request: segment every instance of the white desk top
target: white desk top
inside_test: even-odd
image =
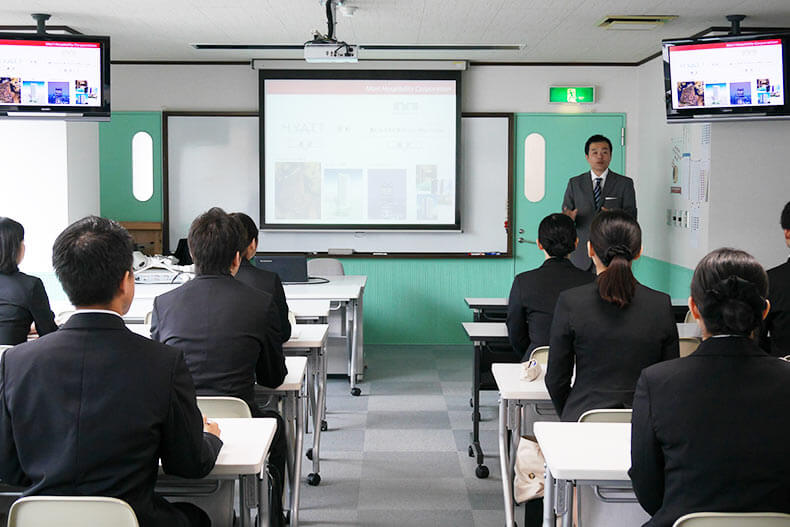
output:
[[[218,418],[212,420],[218,423],[220,430],[220,438],[224,443],[218,457],[215,465],[208,477],[247,474],[258,474],[262,471],[266,457],[276,430],[276,420],[272,418]]]
[[[537,422],[534,426],[534,430],[548,467],[555,479],[596,481],[630,481],[627,472],[631,465],[630,451],[631,435],[631,423],[580,423],[558,422]]]
[[[329,327],[328,324],[297,324],[292,327],[292,334],[290,340],[283,344],[283,350],[294,349],[318,348],[323,346],[326,342]]]
[[[503,307],[507,307],[508,303],[508,298],[486,298],[466,297],[464,300],[469,308]]]
[[[288,308],[293,313],[296,318],[313,318],[328,317],[330,309],[330,300],[326,299],[322,300],[291,299],[287,299]]]
[[[363,275],[346,275],[329,277],[329,283],[299,284],[283,284],[287,300],[296,299],[335,300],[341,300],[346,301],[359,298],[366,284],[367,277]]]
[[[288,372],[282,384],[274,389],[256,385],[255,390],[269,393],[272,392],[300,391],[305,376],[307,361],[307,357],[303,356],[286,356],[285,361]]]
[[[137,334],[145,337],[151,339],[151,328],[150,324],[136,323],[131,323],[126,320],[126,327],[131,331]]]
[[[520,375],[522,367],[520,363],[496,363],[492,365],[492,372],[496,382],[500,394],[503,399],[514,400],[543,401],[550,401],[550,397],[546,388],[544,378],[545,372],[541,374],[538,378],[532,381],[521,380]]]
[[[701,331],[699,327],[696,323],[677,323],[678,334],[680,338],[689,337],[694,337],[701,338]]]
[[[467,334],[471,340],[484,340],[497,338],[500,339],[502,338],[507,339],[508,335],[506,324],[503,322],[463,322],[462,325]]]

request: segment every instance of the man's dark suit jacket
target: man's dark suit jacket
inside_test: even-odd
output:
[[[42,280],[18,271],[11,274],[0,273],[0,345],[14,345],[25,342],[30,329],[31,323],[35,322],[38,334],[42,336],[57,329]]]
[[[548,363],[545,381],[554,406],[563,421],[576,421],[587,410],[603,408],[630,408],[636,382],[643,368],[662,361],[679,357],[678,333],[672,312],[670,296],[637,283],[635,294],[630,304],[622,309],[602,299],[598,291],[598,283],[594,283],[567,290],[560,294],[552,322]],[[576,366],[575,381],[571,388],[574,362]]]
[[[790,428],[790,364],[768,355],[749,339],[742,337],[713,337],[705,340],[691,356],[648,367],[639,378],[634,398],[632,422],[632,466],[629,472],[635,492],[644,509],[654,517],[645,525],[652,527],[669,527],[683,514],[705,511],[734,512],[790,512],[790,459],[787,449]]]
[[[562,207],[571,210],[576,209],[577,213],[575,221],[579,243],[576,249],[571,255],[571,261],[578,267],[585,270],[590,269],[592,262],[588,256],[587,247],[591,223],[598,211],[595,206],[591,173],[588,171],[580,175],[569,179],[563,201]],[[637,218],[637,210],[633,180],[609,170],[602,192],[602,205],[610,209],[621,209]]]
[[[263,386],[276,387],[282,383],[287,372],[282,347],[279,316],[272,296],[241,283],[229,275],[200,275],[174,290],[157,297],[154,302],[151,330],[152,338],[182,350],[199,395],[221,395],[239,397],[249,404],[253,414],[257,416],[257,408],[254,403],[254,385],[256,381]]]
[[[569,259],[552,257],[546,260],[539,268],[518,274],[513,281],[509,297],[507,319],[508,336],[512,347],[526,359],[534,348],[549,345],[550,327],[558,296],[564,290],[592,282],[595,276],[590,273],[579,269],[571,263]]]
[[[281,281],[277,273],[255,267],[247,259],[242,259],[241,264],[235,277],[239,281],[252,287],[272,295],[278,310],[280,319],[281,338],[283,343],[289,341],[291,334],[291,327],[288,317],[289,308],[287,304],[283,286]]]
[[[223,442],[216,437],[203,432],[202,418],[196,404],[194,387],[181,352],[133,333],[127,329],[119,316],[106,313],[77,313],[57,332],[7,350],[0,364],[0,479],[9,484],[29,487],[25,493],[31,495],[99,495],[117,497],[130,503],[142,527],[186,526],[187,518],[163,499],[154,494],[159,458],[166,473],[193,478],[203,477],[212,469]]]
[[[790,355],[790,259],[789,261],[772,269],[768,270],[770,310],[764,325],[763,339],[764,343],[762,347],[772,355],[779,357]],[[770,331],[770,338],[767,338],[767,331]]]

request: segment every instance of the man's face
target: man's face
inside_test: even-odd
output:
[[[594,142],[589,145],[588,153],[586,158],[590,166],[598,175],[608,168],[611,160],[611,151],[607,142]]]

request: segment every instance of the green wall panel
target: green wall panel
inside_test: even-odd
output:
[[[694,270],[649,257],[644,256],[633,262],[633,269],[635,277],[642,283],[647,286],[664,292],[668,294],[673,298],[687,298],[690,293],[690,283]]]
[[[99,132],[100,162],[100,215],[120,221],[145,221],[162,222],[162,129],[161,112],[113,112],[110,122],[100,123]],[[134,134],[140,131],[148,132],[153,139],[154,159],[154,189],[153,196],[145,202],[138,201],[132,194],[132,162],[131,145]]]

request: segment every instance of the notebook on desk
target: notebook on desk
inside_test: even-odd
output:
[[[305,255],[270,255],[257,253],[253,259],[253,264],[258,268],[270,271],[277,273],[283,283],[308,283],[307,264],[307,259]]]

